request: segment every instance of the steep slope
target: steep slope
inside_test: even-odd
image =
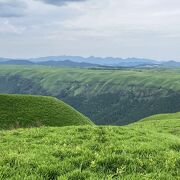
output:
[[[121,127],[104,127],[90,126],[86,127],[82,126],[74,127],[63,127],[55,128],[45,127],[22,130],[24,129],[9,131],[0,131],[0,179],[83,179],[118,179],[131,180],[148,179],[146,180],[155,179],[160,180],[179,179],[180,175],[180,120],[162,120],[161,121],[149,120]]]
[[[163,69],[165,68],[157,69],[123,69],[119,70],[93,69],[63,68],[51,68],[40,66],[0,66],[0,93],[27,94],[48,95],[56,97],[71,105],[76,109],[90,118],[97,124],[110,124],[125,125],[154,114],[167,113],[172,113],[180,111],[180,69]]]
[[[82,125],[91,124],[90,120],[81,114],[71,107],[61,101],[51,97],[34,96],[24,95],[0,95],[0,129],[16,128],[23,127],[42,126],[40,125],[51,126],[61,126],[78,125]]]

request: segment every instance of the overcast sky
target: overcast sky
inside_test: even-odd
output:
[[[109,56],[126,58],[129,57],[141,57],[162,60],[180,60],[180,0],[0,0],[0,57],[18,57],[22,58],[55,55],[61,55],[102,56],[102,57]]]

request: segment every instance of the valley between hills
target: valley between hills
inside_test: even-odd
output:
[[[95,124],[102,125],[126,125],[130,123],[138,121],[138,120],[155,114],[168,113],[174,113],[180,111],[180,68],[123,68],[119,70],[100,69],[82,68],[66,68],[39,66],[26,66],[0,65],[0,93],[17,94],[27,94],[51,96],[55,97],[67,103],[91,119]]]
[[[0,68],[0,111],[0,179],[55,180],[59,180],[114,179],[137,180],[141,179],[148,180],[154,179],[161,180],[180,179],[180,77],[180,69],[125,69],[118,70],[96,69],[65,68],[61,68],[38,66],[22,66],[2,65]]]

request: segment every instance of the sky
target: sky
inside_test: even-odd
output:
[[[122,57],[120,58],[137,57],[161,60],[180,60],[180,0],[93,0],[0,0],[0,57],[26,58],[33,57],[64,55],[94,56],[105,57]]]

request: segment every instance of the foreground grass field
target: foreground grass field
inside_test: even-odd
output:
[[[0,95],[0,129],[10,129],[22,127],[35,127],[44,125],[47,126],[56,126],[81,125],[87,125],[87,124],[91,125],[92,123],[89,119],[68,105],[61,101],[55,98],[49,97],[40,96],[20,95]]]
[[[27,179],[31,180],[56,179],[72,179],[76,180],[91,179],[123,179],[127,180],[131,179],[142,180],[154,179],[159,180],[173,180],[180,179],[180,120],[179,116],[176,118],[174,117],[180,114],[175,114],[173,118],[169,119],[167,118],[163,119],[165,115],[158,116],[158,119],[153,117],[128,126],[120,127],[98,127],[94,126],[64,127],[55,128],[49,127],[45,127],[29,129],[21,129],[10,131],[0,131],[0,179]]]

